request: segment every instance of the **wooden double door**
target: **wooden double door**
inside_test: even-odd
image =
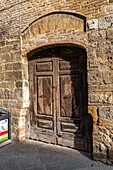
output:
[[[87,119],[87,89],[86,84],[87,86],[86,79],[86,56],[84,50],[79,50],[71,48],[64,47],[55,48],[51,50],[50,49],[36,54],[33,59],[29,61],[30,86],[30,138],[47,142],[61,145],[83,150],[90,151],[91,149],[90,124]]]

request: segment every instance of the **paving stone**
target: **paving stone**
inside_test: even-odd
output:
[[[87,166],[83,160],[82,160],[76,159],[78,160],[72,160],[74,161],[70,160],[72,161],[68,160],[67,160],[51,163],[53,164],[49,164],[45,166],[47,170],[54,170],[52,169],[57,170],[62,170],[66,169],[64,170],[75,169],[80,168],[87,167]]]
[[[91,160],[91,155],[90,153],[82,152],[64,147],[54,146],[56,145],[50,145],[38,142],[37,141],[35,146],[32,142],[28,144],[26,143],[22,143],[18,142],[20,143],[13,143],[4,147],[0,149],[0,170],[113,170],[113,167],[111,166],[105,165],[99,162],[98,162]]]

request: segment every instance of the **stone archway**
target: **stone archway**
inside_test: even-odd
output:
[[[86,49],[86,44],[85,21],[85,17],[80,15],[67,12],[54,12],[41,17],[34,22],[29,25],[29,27],[22,32],[23,47],[22,52],[22,57],[29,60],[30,89],[30,107],[29,112],[26,116],[26,137],[30,138],[63,145],[68,146],[82,150],[91,151],[92,147],[92,121],[89,117],[87,113],[87,86],[86,88],[87,81],[86,72],[87,68],[86,53],[84,49]],[[59,102],[55,103],[55,96],[58,96],[59,92],[55,90],[57,85],[55,83],[57,79],[56,76],[59,76],[59,71],[63,72],[64,71],[68,81],[64,78],[60,81],[65,82],[61,89],[67,88],[70,92],[68,95],[64,95],[66,91],[62,92],[64,93],[58,97]],[[66,100],[69,101],[70,108],[67,114],[61,113],[68,119],[61,118],[60,113],[60,106],[64,108]],[[51,86],[52,92],[48,89],[47,95],[42,94],[45,88],[41,86],[45,83],[47,87],[47,83]],[[67,71],[65,67],[65,69],[61,70],[55,69],[58,63],[63,67],[67,66]],[[78,93],[79,99],[75,100],[76,96],[74,94],[75,92],[80,90],[80,97]],[[52,100],[47,102],[47,96],[54,96],[53,98],[49,97]],[[46,75],[49,71],[48,79],[43,78],[44,74]],[[58,53],[62,55],[66,52],[67,49],[67,54],[63,56],[59,56]],[[44,66],[50,70],[41,70]],[[39,80],[35,80],[37,74],[40,74],[38,78]],[[79,103],[80,100],[80,106],[75,106],[77,105],[72,103]],[[73,73],[73,71],[77,74],[68,74],[67,72]],[[48,56],[44,59],[43,53]],[[60,96],[63,101],[61,106],[60,101],[61,101]],[[83,104],[84,111],[80,108]],[[55,75],[53,77],[49,79],[50,75]],[[43,111],[48,113],[49,115],[42,113]],[[78,61],[74,61],[74,67],[72,60],[77,60]],[[64,99],[66,96],[71,96],[68,98]],[[38,114],[40,109],[42,114]],[[73,57],[69,59],[70,54]],[[81,94],[83,94],[83,101],[81,95]],[[59,109],[59,113],[55,111]],[[55,49],[60,49],[59,52]],[[77,114],[79,119],[77,121]],[[68,60],[64,57],[67,56]],[[52,50],[53,48],[53,52],[49,52]],[[77,89],[74,91],[71,89]],[[51,114],[55,116],[51,117]],[[68,123],[71,126],[67,126]],[[71,53],[69,52],[71,48]],[[81,73],[82,77],[79,75]],[[44,114],[46,116],[44,119]],[[41,116],[41,118],[36,118]],[[43,133],[45,131],[48,133]],[[84,89],[85,93],[82,90]],[[52,107],[52,110],[49,108]],[[46,64],[50,64],[47,66]],[[39,69],[39,71],[35,70]],[[39,90],[37,89],[39,86]],[[39,94],[37,97],[37,93]],[[44,130],[44,126],[46,127]],[[54,70],[51,69],[54,68]],[[71,138],[71,140],[68,139]]]
[[[30,132],[27,137],[32,139],[39,140],[46,142],[70,147],[87,151],[91,151],[91,145],[92,135],[91,137],[92,129],[92,120],[88,117],[87,108],[87,76],[86,72],[87,70],[86,53],[84,49],[75,47],[68,44],[68,46],[65,45],[43,49],[34,54],[29,60],[29,68],[30,90],[30,122]]]
[[[24,58],[28,58],[32,56],[36,51],[40,47],[47,46],[45,45],[69,43],[75,44],[84,48],[86,48],[86,42],[85,23],[85,17],[77,13],[68,12],[64,11],[55,11],[57,12],[53,12],[40,17],[29,25],[27,28],[22,31],[22,55]]]

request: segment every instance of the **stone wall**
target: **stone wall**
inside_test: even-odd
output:
[[[28,79],[28,77],[26,77],[27,67],[26,61],[23,60],[21,56],[20,34],[20,6],[17,4],[16,6],[10,3],[12,2],[8,1],[0,1],[0,6],[1,4],[0,11],[0,107],[6,108],[7,110],[11,112],[11,135],[12,139],[17,140],[21,137],[21,138],[25,136],[25,121],[26,105],[26,101],[28,106],[27,96],[25,100],[24,98],[25,94],[27,91],[27,87],[26,79]]]
[[[58,42],[68,43],[68,41],[74,43],[79,40],[79,45],[85,48],[87,43],[87,53],[88,85],[88,104],[90,107],[89,111],[91,115],[93,115],[94,124],[93,141],[93,146],[94,158],[108,163],[113,162],[113,103],[113,63],[112,55],[113,43],[113,0],[87,0],[83,1],[73,0],[53,0],[55,1],[47,0],[40,1],[38,0],[1,0],[0,3],[0,72],[0,107],[3,107],[11,111],[11,131],[12,139],[21,139],[25,137],[25,116],[29,110],[29,92],[28,69],[28,61],[22,57],[22,51],[26,54],[37,47]],[[29,36],[26,43],[21,37],[25,31],[30,28],[33,24],[37,23],[39,19],[45,15],[52,13],[53,12],[69,12],[74,14],[79,13],[87,20],[87,35],[83,32],[77,34],[74,27],[70,30],[64,29],[57,30],[55,35],[53,30],[49,31],[46,30],[44,34],[42,33],[38,34],[38,39],[33,39]],[[96,113],[97,117],[94,117]],[[68,24],[70,27],[70,22]]]
[[[100,160],[106,163],[107,162],[112,161],[113,163],[113,154],[111,154],[111,150],[113,150],[113,55],[113,23],[113,15],[109,15],[111,16],[106,16],[96,19],[88,20],[87,23],[87,40],[88,42],[87,47],[88,51],[87,55],[88,73],[88,104],[92,106],[96,106],[98,110],[97,124],[97,128],[95,132],[94,131],[93,142],[93,152],[94,157],[96,160]]]

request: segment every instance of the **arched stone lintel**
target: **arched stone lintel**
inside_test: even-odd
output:
[[[41,50],[43,49],[50,48],[54,46],[56,47],[57,46],[64,46],[62,45],[69,46],[73,46],[87,50],[86,49],[86,44],[82,41],[71,42],[69,41],[64,41],[60,42],[56,42],[52,43],[48,44],[50,43],[46,44],[42,44],[38,46],[36,46],[36,47],[29,50],[26,50],[22,52],[22,56],[24,60],[25,59],[29,60],[30,58],[31,57],[36,53]]]
[[[55,12],[54,13],[48,14],[43,17],[40,18],[36,20],[31,24],[29,24],[29,26],[22,34],[22,41],[23,45],[27,43],[29,40],[34,38],[40,35],[42,35],[47,36],[45,35],[50,34],[59,35],[61,31],[69,34],[70,31],[72,31],[72,36],[74,31],[74,35],[75,33],[76,32],[81,33],[85,33],[85,18],[81,17],[80,17],[77,15],[70,14],[68,11],[68,13],[64,12],[58,12],[60,13]]]
[[[70,15],[68,14],[75,16],[84,20],[85,23],[86,21],[86,16],[83,14],[79,12],[75,12],[70,10],[64,10],[66,11],[62,10],[64,11],[60,10],[53,10],[55,11],[50,11],[45,13],[34,20],[30,23],[29,24],[28,26],[21,31],[22,35],[27,29],[29,29],[30,26],[39,20],[47,16],[57,14],[65,14]]]

